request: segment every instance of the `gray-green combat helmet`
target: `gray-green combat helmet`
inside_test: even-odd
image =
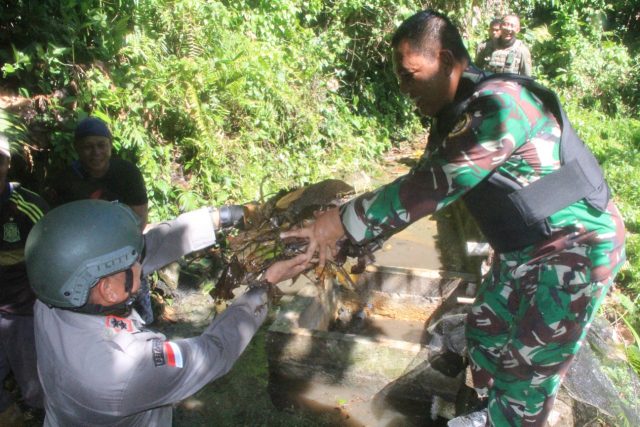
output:
[[[25,260],[30,283],[38,298],[45,303],[52,306],[72,309],[84,306],[87,302],[90,290],[102,278],[128,269],[139,259],[143,248],[143,241],[137,216],[130,208],[120,203],[97,200],[80,200],[53,209],[34,226],[27,238],[25,249]]]

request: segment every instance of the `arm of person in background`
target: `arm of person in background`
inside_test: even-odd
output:
[[[68,189],[65,183],[69,182],[69,176],[68,171],[64,170],[53,174],[47,177],[44,184],[44,189],[41,195],[49,205],[52,208],[71,201],[69,198]]]
[[[482,69],[484,68],[486,64],[485,57],[486,56],[485,49],[487,49],[490,44],[490,42],[486,41],[481,43],[480,43],[476,51],[475,61],[474,62],[477,67]]]
[[[544,116],[526,117],[526,112],[533,115],[538,114],[535,109],[524,109],[518,103],[519,93],[505,93],[501,90],[494,92],[489,90],[483,91],[471,101],[467,110],[462,114],[445,140],[427,155],[423,155],[418,164],[407,174],[371,192],[363,194],[337,209],[330,210],[318,216],[313,224],[305,228],[281,233],[282,238],[296,237],[310,240],[305,259],[309,262],[318,250],[320,267],[336,252],[336,241],[346,235],[354,244],[363,244],[381,235],[391,235],[423,217],[449,205],[483,180],[494,170],[507,161],[515,149],[527,141],[531,130],[531,123],[542,122]]]
[[[112,158],[108,176],[110,190],[114,192],[118,201],[127,205],[136,213],[140,220],[140,226],[141,230],[145,231],[148,220],[148,198],[146,186],[143,176],[138,166],[130,161],[119,158]]]
[[[135,169],[132,172],[132,176],[128,181],[130,184],[130,189],[125,200],[121,200],[124,202],[139,216],[141,222],[140,224],[141,230],[144,230],[148,222],[148,199],[146,187],[143,177],[137,166],[133,165]]]
[[[137,214],[141,221],[140,226],[142,230],[146,230],[145,229],[148,223],[148,203],[144,203],[146,204],[134,205],[129,205],[130,208]]]

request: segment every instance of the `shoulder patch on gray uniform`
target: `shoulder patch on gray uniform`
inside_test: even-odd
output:
[[[134,331],[133,324],[131,320],[127,318],[124,318],[112,315],[108,315],[110,316],[106,316],[106,327],[113,330],[117,332],[123,331],[130,332],[130,333]]]

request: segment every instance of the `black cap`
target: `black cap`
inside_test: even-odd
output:
[[[106,123],[100,119],[95,117],[87,117],[80,122],[77,126],[75,130],[75,139],[78,140],[88,136],[99,136],[108,138],[112,139],[111,133]]]

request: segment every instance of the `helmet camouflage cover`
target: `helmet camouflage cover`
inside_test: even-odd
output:
[[[137,215],[128,207],[120,203],[97,200],[80,200],[63,205],[52,210],[47,214],[34,226],[27,239],[25,249],[25,260],[30,284],[39,299],[49,305],[62,308],[79,308],[87,303],[90,290],[102,278],[128,269],[139,259],[143,248],[143,240]]]

